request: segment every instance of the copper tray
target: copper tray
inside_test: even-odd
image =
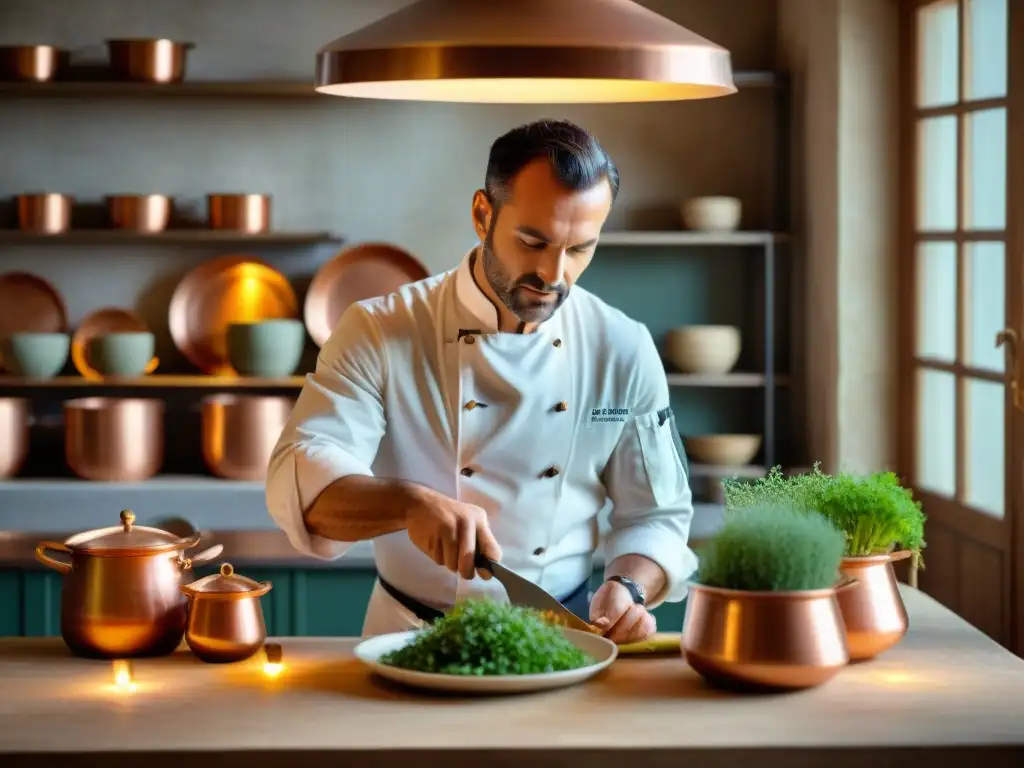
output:
[[[62,296],[49,282],[35,275],[24,272],[9,272],[0,275],[0,338],[22,332],[53,333],[66,333],[68,325],[66,305]],[[2,358],[0,358],[0,370],[4,370]]]
[[[151,332],[143,320],[129,310],[118,308],[104,308],[91,313],[84,318],[72,337],[71,354],[75,367],[84,378],[92,380],[100,380],[105,377],[89,365],[87,351],[89,341],[96,337],[111,333]],[[153,372],[159,364],[159,360],[155,355],[144,370],[147,375]]]
[[[310,284],[304,306],[304,320],[308,333],[318,346],[324,345],[346,309],[355,302],[388,294],[406,284],[426,278],[430,273],[415,257],[398,247],[382,243],[365,243],[345,249],[321,267]]]
[[[200,370],[211,375],[234,375],[228,360],[227,343],[227,326],[236,322],[255,322],[268,319],[297,318],[299,309],[296,296],[286,277],[254,257],[238,255],[226,255],[205,263],[188,273],[176,288],[170,303],[169,318],[170,333],[177,349]]]

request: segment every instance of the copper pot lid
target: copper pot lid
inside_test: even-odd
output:
[[[130,510],[124,510],[120,513],[121,525],[84,532],[71,537],[64,542],[67,547],[77,553],[85,553],[93,555],[123,556],[160,553],[186,549],[193,547],[198,543],[200,537],[198,533],[184,538],[160,529],[134,525],[136,515]]]
[[[0,338],[17,333],[65,333],[68,327],[66,304],[60,293],[47,281],[42,278],[27,272],[10,272],[0,275]],[[0,359],[0,371],[4,368]]]
[[[92,380],[100,380],[104,377],[90,365],[87,352],[89,342],[94,338],[112,333],[132,333],[136,332],[149,333],[150,329],[143,320],[130,310],[118,308],[104,308],[93,312],[83,319],[72,337],[71,354],[75,367],[84,378]],[[145,374],[153,373],[160,361],[155,356],[146,367]]]
[[[429,277],[429,271],[411,254],[393,245],[381,243],[365,243],[345,249],[319,269],[309,287],[304,306],[304,320],[308,332],[316,344],[323,347],[344,312],[350,305],[359,301],[389,294],[406,284]]]
[[[231,563],[223,563],[220,568],[218,573],[209,575],[182,587],[182,591],[194,596],[231,598],[236,597],[259,597],[270,590],[270,582],[259,582],[236,573]]]
[[[299,313],[298,301],[287,277],[252,256],[227,255],[205,263],[188,273],[176,288],[171,300],[169,314],[170,333],[177,349],[204,373],[214,375],[233,375],[234,371],[228,360],[227,329],[231,323],[248,323],[274,319],[296,319]]]

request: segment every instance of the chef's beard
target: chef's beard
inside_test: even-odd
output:
[[[482,260],[484,273],[492,289],[505,306],[521,321],[527,323],[541,323],[549,319],[564,302],[568,295],[569,289],[567,285],[548,285],[537,273],[528,273],[513,281],[493,248],[493,228],[488,234],[482,246]],[[523,288],[525,286],[543,292],[556,293],[554,301],[539,302],[534,294]]]

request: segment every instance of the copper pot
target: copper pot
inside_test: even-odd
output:
[[[188,559],[183,552],[197,546],[202,534],[180,537],[159,529],[134,526],[135,516],[131,510],[121,511],[121,525],[82,533],[67,539],[64,543],[42,542],[35,549],[36,558],[65,577],[62,584],[60,625],[62,638],[73,653],[86,657],[117,658],[163,655],[175,651],[184,636],[187,614],[187,603],[179,591],[183,580],[191,578],[190,570],[194,565],[216,558],[224,548],[218,544]],[[59,560],[47,555],[48,551],[69,554],[70,561]]]
[[[185,634],[186,642],[195,655],[203,661],[217,663],[240,661],[250,657],[260,649],[266,638],[266,628],[260,598],[272,589],[271,582],[257,582],[234,573],[233,567],[225,562],[217,574],[205,577],[189,585],[182,585],[179,590],[189,597],[190,606]]]
[[[226,230],[251,234],[264,233],[270,231],[271,219],[271,197],[265,194],[209,194],[207,198],[207,210],[209,227],[218,230]]]
[[[17,204],[19,228],[24,231],[46,234],[57,234],[65,232],[70,228],[73,199],[67,195],[56,193],[33,193],[17,195]]]
[[[153,477],[162,467],[164,450],[164,402],[154,399],[128,399],[93,397],[68,401],[64,404],[65,424],[65,451],[67,463],[76,474],[84,479],[102,481],[140,481]]]
[[[0,79],[8,81],[35,82],[47,82],[56,78],[68,64],[68,53],[50,45],[12,45],[8,46],[0,46]]]
[[[272,451],[289,417],[294,404],[290,398],[277,397],[221,394],[207,397],[202,401],[202,452],[205,463],[213,474],[223,478],[252,481],[265,479]]]
[[[8,398],[0,398],[0,478],[9,478],[15,476],[20,470],[28,453],[29,431],[29,420],[28,401],[24,399]]]
[[[151,194],[147,195],[113,195],[105,198],[111,222],[114,228],[147,233],[155,233],[163,231],[168,225],[171,212],[171,199],[164,195]]]
[[[837,588],[791,592],[749,592],[717,588],[693,584],[688,597],[682,636],[682,650],[689,665],[710,683],[729,688],[781,690],[795,690],[818,686],[831,678],[850,661],[844,629],[836,598],[837,589],[848,589],[849,583]]]
[[[845,624],[847,640],[851,661],[871,659],[897,644],[905,634],[909,625],[908,617],[899,589],[892,563],[910,556],[909,550],[895,553],[863,557],[847,557],[842,560],[840,569],[843,574],[856,580],[858,584],[837,594],[838,604]]]
[[[185,74],[187,51],[195,46],[191,43],[178,42],[167,39],[119,39],[107,41],[111,67],[117,76],[126,80],[165,84],[183,82]]]

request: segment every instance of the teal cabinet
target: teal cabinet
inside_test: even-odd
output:
[[[273,636],[359,636],[376,572],[369,569],[246,568],[241,570],[247,577],[260,581],[271,581],[273,588],[262,600],[268,633]],[[59,635],[59,623],[61,576],[50,571],[21,569],[0,569],[0,636],[42,637]],[[680,631],[686,604],[666,604],[654,611],[660,631]],[[197,569],[197,576],[205,575],[214,569]],[[595,572],[595,585],[600,582],[601,574]]]

